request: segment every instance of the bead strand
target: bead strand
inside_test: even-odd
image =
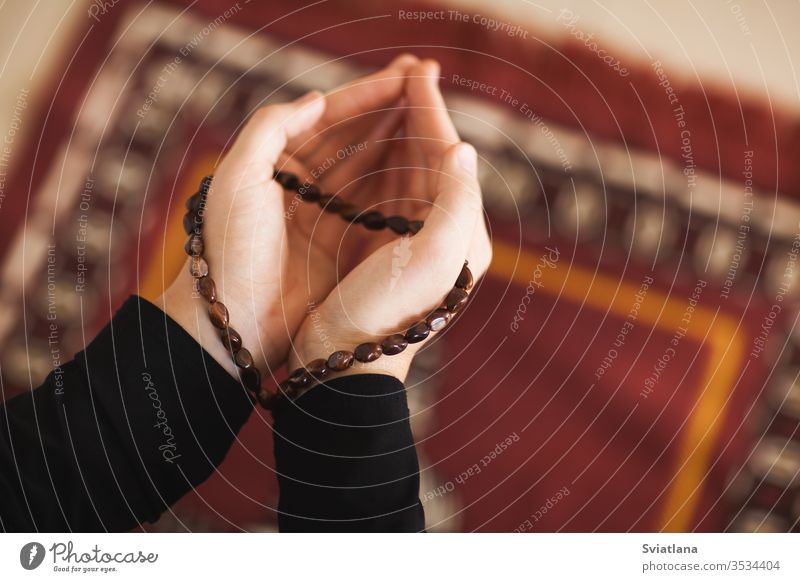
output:
[[[198,191],[187,200],[183,225],[188,237],[185,249],[190,258],[189,270],[194,280],[196,290],[208,303],[208,311],[211,322],[220,332],[220,338],[238,368],[244,386],[250,390],[265,409],[273,410],[282,400],[293,400],[333,373],[347,370],[357,362],[370,363],[381,357],[401,354],[409,344],[422,342],[433,332],[441,331],[466,304],[475,281],[466,261],[453,288],[438,308],[425,318],[411,325],[404,333],[389,335],[380,342],[364,342],[351,351],[335,351],[326,358],[319,358],[291,372],[285,381],[280,383],[276,392],[271,392],[261,387],[261,373],[255,365],[252,355],[242,344],[242,337],[230,326],[228,308],[218,300],[215,283],[209,274],[209,266],[204,258],[203,221],[207,196],[213,176],[205,176]],[[304,184],[292,173],[275,170],[272,177],[284,188],[296,192],[303,201],[318,204],[324,211],[338,215],[344,220],[375,231],[387,228],[400,235],[414,235],[422,229],[424,222],[420,220],[409,220],[402,216],[386,216],[378,211],[365,211],[330,194],[325,194],[314,184]]]
[[[204,258],[204,243],[202,235],[203,220],[208,192],[212,181],[212,176],[205,176],[202,181],[198,192],[191,196],[186,203],[187,211],[183,220],[184,230],[189,237],[184,248],[190,259],[189,269],[194,281],[196,291],[208,302],[208,312],[211,323],[220,333],[220,339],[230,354],[239,371],[243,385],[257,397],[261,387],[261,373],[255,365],[251,352],[244,347],[240,334],[230,326],[228,309],[218,298],[214,280],[210,277],[208,264]]]
[[[302,183],[296,175],[283,171],[275,170],[272,177],[285,189],[293,191],[305,202],[316,203],[326,212],[339,215],[345,221],[362,225],[369,230],[381,230],[387,227],[399,235],[409,234],[414,235],[422,229],[424,222],[420,220],[410,220],[405,217],[396,215],[387,217],[379,211],[363,211],[353,204],[346,202],[332,194],[324,194],[315,184]]]
[[[380,342],[366,342],[358,345],[352,351],[335,351],[326,358],[320,358],[312,361],[304,367],[293,370],[285,380],[279,384],[277,392],[272,393],[262,390],[259,394],[259,401],[263,407],[272,410],[283,400],[294,400],[314,386],[336,372],[347,370],[357,362],[366,363],[372,362],[383,356],[390,356],[400,354],[411,344],[423,341],[432,333],[443,330],[465,306],[474,283],[474,279],[466,260],[453,288],[440,306],[424,319],[413,324],[402,334],[393,334],[386,337]]]

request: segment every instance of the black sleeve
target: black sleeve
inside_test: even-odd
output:
[[[246,391],[189,334],[157,307],[138,297],[130,297],[104,329],[76,358],[52,372],[41,387],[5,402],[0,409],[0,529],[7,531],[123,531],[154,520],[170,505],[209,476],[223,458],[254,406]]]
[[[254,406],[246,391],[178,324],[145,299],[131,297],[102,331],[76,358],[49,374],[43,385],[0,406],[0,529],[7,531],[126,531],[142,523],[155,521],[167,507],[208,477],[223,458]],[[418,497],[419,477],[404,388],[397,379],[380,375],[362,375],[331,380],[275,413],[275,448],[281,493],[279,522],[283,531],[421,531],[425,525]]]
[[[386,375],[366,374],[334,379],[312,389],[292,403],[286,403],[275,411],[274,436],[276,464],[280,488],[279,527],[283,532],[365,532],[418,532],[424,530],[424,514],[419,498],[419,467],[409,422],[409,414],[404,386],[398,379]]]

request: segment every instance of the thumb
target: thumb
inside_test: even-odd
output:
[[[272,179],[273,169],[289,140],[314,126],[321,118],[325,110],[325,98],[319,91],[312,91],[291,102],[263,107],[255,111],[239,135],[223,163],[226,164],[225,171],[233,181],[232,188],[238,190],[260,185]]]
[[[463,141],[449,147],[443,155],[437,180],[436,191],[433,207],[426,218],[424,227],[416,237],[418,243],[423,244],[441,267],[450,266],[457,273],[467,255],[475,227],[482,214],[481,190],[477,175],[477,153],[473,146]]]

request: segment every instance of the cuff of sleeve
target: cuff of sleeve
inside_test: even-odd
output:
[[[312,389],[294,402],[286,403],[275,412],[273,426],[276,463],[281,493],[279,508],[279,524],[281,531],[420,531],[425,525],[418,499],[419,468],[411,430],[405,388],[398,379],[385,375],[365,374],[334,379]]]
[[[409,413],[405,388],[402,382],[395,377],[382,374],[362,374],[331,379],[313,388],[293,402],[283,402],[274,413],[276,426],[296,426],[309,423],[316,425],[327,423],[359,428],[367,428],[407,421]]]
[[[176,322],[152,303],[138,296],[130,296],[109,323],[75,360],[83,367],[95,399],[101,403],[128,457],[111,463],[136,467],[142,490],[154,511],[144,519],[151,521],[169,505],[207,478],[222,460],[253,409],[253,401],[246,389],[223,368]]]

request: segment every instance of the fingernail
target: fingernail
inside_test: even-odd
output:
[[[315,90],[311,90],[300,97],[295,99],[293,102],[294,104],[299,105],[305,104],[311,102],[319,96],[319,92]]]
[[[477,166],[477,153],[474,147],[470,144],[461,142],[458,147],[456,153],[459,164],[462,168],[472,173],[475,173]]]

